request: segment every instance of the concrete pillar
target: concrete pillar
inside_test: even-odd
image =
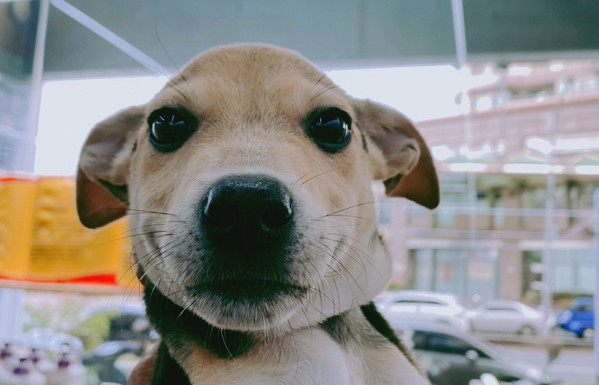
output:
[[[520,251],[513,247],[509,247],[501,251],[499,266],[500,270],[498,275],[499,281],[499,297],[502,299],[521,301],[522,283],[522,256]]]
[[[407,281],[408,265],[409,262],[408,257],[407,240],[408,236],[407,217],[406,207],[407,203],[404,199],[394,199],[392,206],[392,222],[389,227],[389,236],[386,240],[388,248],[396,266],[392,280],[392,283],[400,287],[404,287]]]

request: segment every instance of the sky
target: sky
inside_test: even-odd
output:
[[[99,121],[121,109],[134,105],[146,103],[158,92],[167,81],[166,77],[146,77],[85,79],[50,81],[43,84],[34,173],[40,175],[74,175],[81,146],[92,127]],[[328,76],[351,95],[360,98],[368,98],[398,109],[416,122],[423,120],[455,115],[465,112],[463,107],[457,104],[456,96],[477,82],[492,82],[492,77],[474,79],[466,69],[459,71],[451,65],[434,65],[436,66],[378,68],[335,70],[327,71]]]

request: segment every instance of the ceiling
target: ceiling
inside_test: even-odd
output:
[[[187,0],[171,1],[149,0],[68,0],[70,4],[125,40],[165,68],[179,68],[199,52],[215,45],[237,42],[264,42],[283,46],[297,50],[319,65],[331,67],[360,67],[378,65],[421,64],[457,61],[451,1],[447,0],[279,0]],[[463,0],[463,5],[468,58],[472,60],[492,60],[498,62],[546,58],[599,56],[599,2],[592,0]],[[46,74],[73,74],[81,71],[88,73],[139,71],[141,65],[54,6],[50,9],[45,61]]]

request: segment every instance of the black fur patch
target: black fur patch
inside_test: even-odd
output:
[[[399,339],[387,321],[379,312],[373,302],[370,302],[369,304],[361,306],[361,311],[370,324],[383,336],[390,342],[397,347],[413,366],[417,368],[419,367],[410,352]]]
[[[401,351],[403,355],[407,357],[411,364],[418,367],[411,354],[399,339],[384,317],[379,313],[373,302],[361,306],[360,309],[363,315],[368,322],[382,338],[373,338],[373,333],[368,331],[363,331],[352,329],[351,325],[351,321],[347,320],[348,314],[344,314],[333,316],[321,323],[322,329],[328,333],[336,342],[343,347],[349,336],[358,339],[362,343],[373,348],[379,347],[388,341]]]
[[[349,315],[346,313],[330,317],[321,323],[321,327],[338,343],[343,346],[350,334],[354,337],[370,345],[375,346],[383,344],[387,341],[400,348],[401,343],[385,319],[380,314],[373,303],[369,303],[360,307],[361,311],[365,318],[380,336],[385,338],[372,338],[373,334],[372,332],[357,330],[351,326],[352,322],[348,319]],[[360,334],[355,334],[357,332]]]
[[[342,341],[342,337],[344,333],[345,328],[343,322],[343,317],[340,315],[336,315],[328,318],[320,324],[323,330],[327,332],[333,339],[339,343]]]
[[[146,280],[144,299],[146,303],[147,313],[152,324],[165,340],[195,342],[220,358],[235,358],[247,353],[253,345],[253,338],[248,334],[241,332],[221,329],[209,324],[204,320],[191,312],[185,310],[168,299],[154,287],[152,283]]]
[[[176,361],[171,357],[165,344],[161,343],[159,347],[155,370],[151,385],[168,385],[172,384],[183,385],[191,385],[191,384],[186,374]]]
[[[372,302],[366,305],[363,305],[360,307],[363,314],[370,324],[383,336],[390,342],[399,348],[403,348],[403,346],[393,330],[387,321],[377,310],[375,305]]]

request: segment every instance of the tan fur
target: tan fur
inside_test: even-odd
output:
[[[134,240],[139,265],[160,291],[172,301],[218,327],[249,332],[267,345],[257,345],[247,356],[231,361],[219,360],[195,345],[171,353],[187,373],[193,384],[254,384],[273,383],[296,384],[426,384],[425,380],[401,353],[390,344],[384,349],[368,352],[366,339],[353,341],[350,351],[342,349],[317,326],[327,318],[346,312],[353,314],[355,330],[371,328],[356,309],[369,301],[389,283],[393,262],[376,232],[376,219],[370,183],[374,179],[384,180],[389,196],[404,196],[428,207],[438,204],[438,184],[430,155],[421,137],[404,116],[383,106],[350,98],[319,71],[296,53],[268,46],[244,45],[213,49],[197,58],[167,84],[147,105],[128,109],[101,123],[94,129],[82,151],[78,180],[78,208],[83,223],[90,227],[98,227],[124,214],[124,206],[133,212],[130,218],[132,229],[151,229]],[[238,174],[263,174],[275,178],[287,186],[299,207],[298,220],[303,229],[304,249],[295,252],[288,280],[311,289],[304,299],[290,298],[266,309],[249,306],[235,311],[233,317],[209,298],[199,304],[190,300],[185,284],[186,267],[180,264],[193,244],[186,231],[195,224],[191,209],[209,186],[221,177]],[[148,141],[147,115],[163,106],[182,106],[199,120],[199,128],[178,150],[167,153],[157,152]],[[346,148],[335,154],[326,153],[317,147],[304,130],[305,119],[312,110],[334,106],[352,117],[352,140]],[[136,371],[134,384],[144,384],[154,364],[149,358]],[[174,239],[178,240],[176,249],[168,249]]]
[[[129,377],[129,385],[147,385],[152,383],[152,379],[156,368],[157,353],[152,352],[147,355],[141,359],[141,360],[135,367]]]

